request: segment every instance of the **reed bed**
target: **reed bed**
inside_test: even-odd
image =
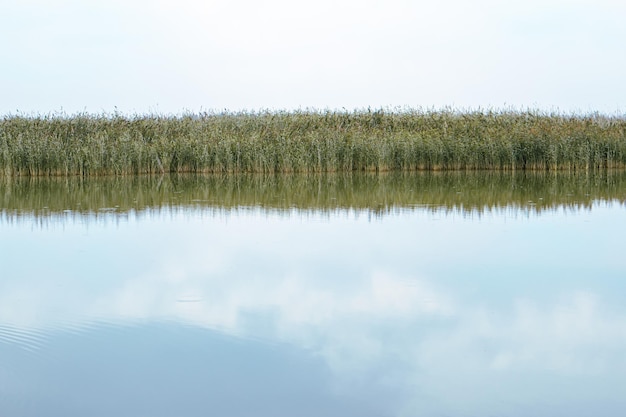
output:
[[[590,170],[626,167],[626,118],[617,116],[548,114],[539,112],[472,112],[404,110],[400,111],[369,110],[351,112],[311,111],[279,112],[206,113],[177,116],[147,115],[88,115],[6,116],[0,119],[0,176],[115,175],[175,173],[262,173],[421,170]]]

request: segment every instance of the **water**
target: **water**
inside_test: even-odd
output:
[[[626,411],[626,262],[622,241],[626,231],[626,173],[605,174],[441,174],[263,177],[182,177],[114,179],[2,180],[0,189],[0,415],[5,416],[412,416],[622,416]]]

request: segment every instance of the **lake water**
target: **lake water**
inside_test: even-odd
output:
[[[0,416],[75,416],[330,416],[624,416],[626,409],[626,172],[606,174],[439,173],[257,177],[188,176],[92,179],[0,179]]]

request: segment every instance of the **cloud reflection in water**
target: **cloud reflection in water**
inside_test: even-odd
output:
[[[70,222],[43,229],[26,229],[21,225],[2,225],[3,278],[0,284],[0,349],[11,362],[0,367],[0,388],[32,406],[32,415],[38,414],[32,389],[41,407],[75,405],[74,415],[93,407],[113,412],[99,396],[108,391],[117,398],[130,391],[136,396],[122,404],[129,413],[144,404],[153,415],[170,415],[167,407],[187,399],[186,416],[206,410],[198,398],[222,398],[221,410],[228,415],[246,414],[236,399],[257,395],[256,407],[270,415],[306,408],[319,415],[426,415],[445,414],[590,415],[602,405],[606,415],[617,415],[626,409],[621,393],[626,381],[626,319],[623,276],[626,266],[619,256],[620,208],[601,206],[586,212],[518,217],[495,213],[475,219],[423,210],[403,211],[374,220],[348,212],[334,216],[287,216],[258,209],[215,217],[177,212],[134,219],[115,225]],[[272,407],[260,399],[300,398],[292,406]],[[199,386],[223,390],[215,397],[198,390]],[[13,410],[0,396],[0,409]],[[154,381],[154,376],[173,378],[165,383]],[[228,391],[228,380],[239,388]],[[29,256],[46,261],[34,263]],[[170,403],[162,393],[171,393]]]

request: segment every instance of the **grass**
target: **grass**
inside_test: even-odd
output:
[[[234,173],[341,172],[360,171],[429,170],[594,170],[626,167],[626,118],[616,116],[547,114],[539,112],[470,112],[405,110],[399,111],[367,111],[349,112],[313,111],[242,113],[205,113],[180,116],[64,115],[30,116],[11,115],[0,118],[0,175],[11,176],[127,175],[193,172]]]
[[[591,172],[497,171],[475,172],[400,172],[378,173],[284,174],[279,175],[247,174],[140,176],[118,177],[38,177],[0,178],[0,221],[32,216],[42,219],[60,216],[148,213],[161,210],[216,210],[220,212],[254,207],[290,213],[294,210],[330,212],[337,210],[349,210],[375,216],[418,207],[427,209],[474,213],[503,209],[526,212],[541,212],[558,208],[578,209],[591,207],[594,201],[626,203],[626,171],[621,170]]]

